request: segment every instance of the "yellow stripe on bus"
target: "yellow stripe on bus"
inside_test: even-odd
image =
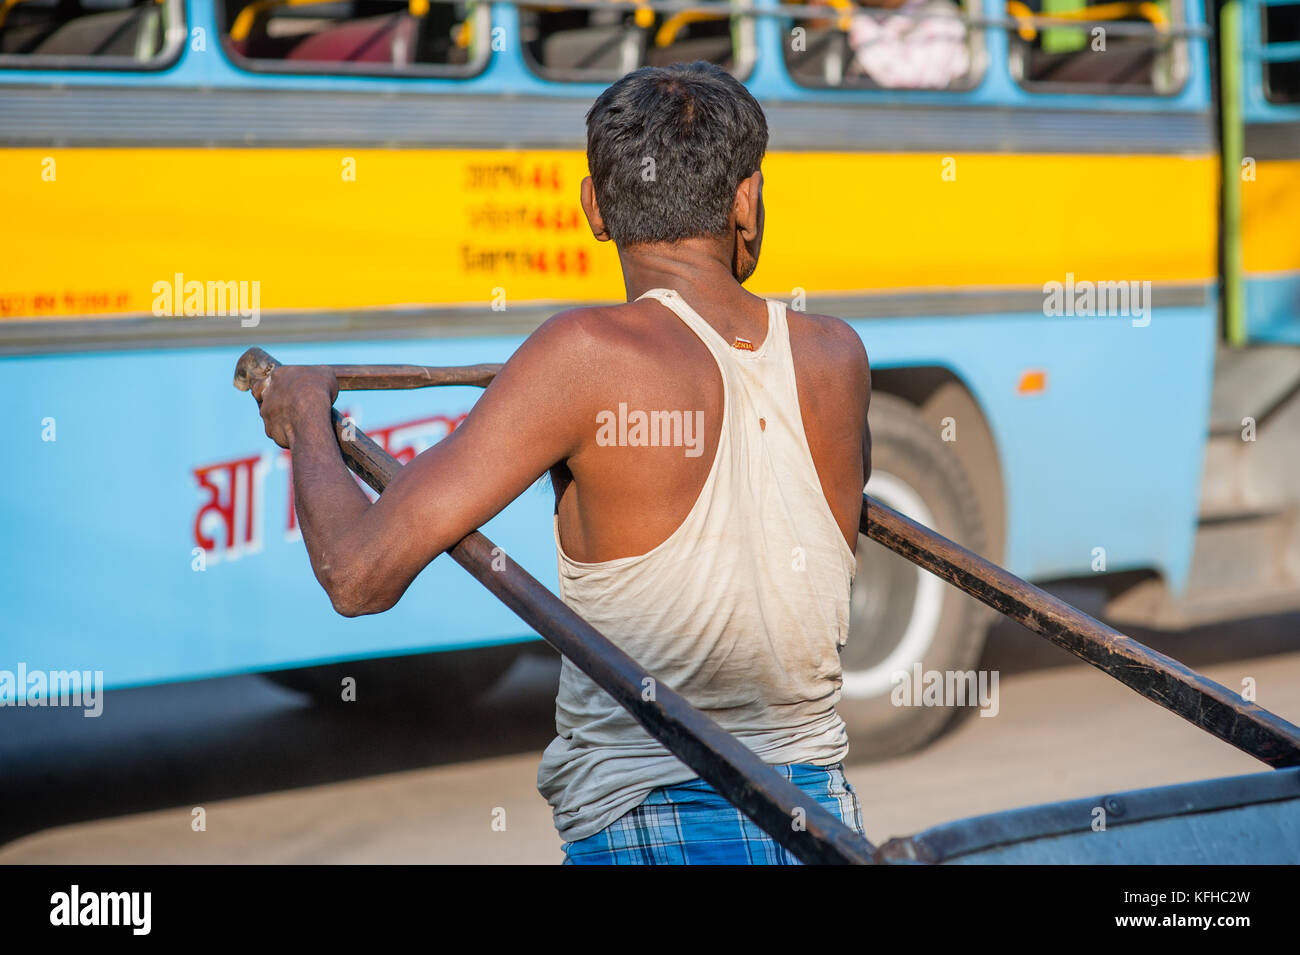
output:
[[[1242,185],[1242,266],[1247,273],[1268,273],[1300,270],[1300,160],[1258,161]]]
[[[157,283],[258,281],[261,309],[315,310],[467,303],[618,300],[624,294],[614,247],[594,241],[577,204],[586,158],[578,151],[313,149],[80,149],[0,151],[0,204],[6,220],[5,262],[0,271],[0,318],[154,313]],[[1215,157],[1077,155],[773,153],[764,162],[767,228],[760,267],[750,287],[767,294],[979,288],[1034,287],[1073,273],[1077,279],[1200,282],[1214,278],[1218,165]]]

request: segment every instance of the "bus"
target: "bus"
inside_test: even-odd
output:
[[[99,670],[110,688],[256,672],[335,700],[341,674],[358,675],[358,693],[417,700],[483,687],[536,635],[447,560],[435,561],[388,614],[341,619],[312,578],[295,519],[287,454],[268,444],[251,403],[229,386],[236,357],[258,344],[284,362],[458,364],[503,361],[546,317],[574,304],[622,300],[615,250],[591,239],[576,202],[586,167],[584,113],[606,84],[636,67],[706,59],[734,72],[764,105],[772,135],[764,166],[768,234],[751,290],[851,322],[873,361],[873,496],[1031,580],[1092,577],[1105,584],[1110,620],[1169,629],[1300,606],[1297,495],[1288,471],[1300,414],[1300,1],[929,0],[900,6],[689,0],[0,0],[0,370],[10,482],[0,499],[0,668]],[[862,537],[841,703],[858,756],[906,752],[941,733],[953,708],[894,705],[901,679],[977,667],[992,617],[987,610]],[[455,429],[477,397],[476,390],[344,393],[338,407],[403,463]],[[555,584],[550,492],[534,487],[483,529],[534,576]]]

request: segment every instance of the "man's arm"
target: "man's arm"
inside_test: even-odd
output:
[[[863,456],[863,476],[864,486],[870,479],[872,471],[872,441],[869,420],[869,408],[872,392],[870,367],[868,359],[864,349],[862,355],[863,368],[865,375],[865,396],[864,403],[862,452]]]
[[[581,311],[560,314],[543,325],[512,357],[458,428],[403,468],[372,505],[347,471],[330,420],[330,407],[338,390],[326,368],[284,365],[273,372],[270,384],[259,396],[268,436],[292,452],[296,509],[313,570],[339,613],[349,616],[381,612],[393,606],[422,569],[437,556],[494,516],[555,464],[573,455],[594,427],[594,389],[599,377],[598,352]]]
[[[847,395],[851,403],[853,413],[861,418],[862,474],[863,486],[870,479],[872,442],[869,424],[869,408],[872,390],[870,363],[863,343],[857,332],[846,322],[837,318],[818,316],[826,322],[830,341],[831,366],[835,369],[834,392]]]

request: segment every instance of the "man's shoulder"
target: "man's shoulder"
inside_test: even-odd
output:
[[[792,346],[796,353],[806,357],[816,366],[839,377],[860,378],[869,383],[869,363],[866,350],[860,335],[844,320],[827,315],[792,310],[787,310]]]
[[[648,357],[661,353],[665,328],[645,302],[575,307],[555,314],[535,330],[519,351],[539,360],[559,360],[572,369],[586,362],[598,363],[595,371],[617,373],[620,368],[643,365]]]
[[[645,328],[645,309],[635,302],[605,305],[579,306],[556,313],[539,327],[530,338],[549,345],[560,345],[570,347],[603,347],[634,346],[643,337]]]

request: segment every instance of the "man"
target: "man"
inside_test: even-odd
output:
[[[587,116],[590,177],[582,182],[581,202],[595,237],[618,247],[628,303],[570,310],[548,320],[515,353],[458,429],[407,465],[372,506],[343,465],[328,416],[337,385],[325,368],[281,366],[259,396],[268,436],[292,452],[296,507],[314,571],[339,613],[350,616],[388,610],[429,562],[495,515],[548,470],[553,480],[561,597],[594,626],[849,825],[861,830],[860,807],[839,766],[848,748],[844,725],[835,712],[863,487],[869,472],[869,366],[860,338],[840,320],[792,312],[741,287],[757,265],[764,225],[761,162],[769,135],[760,106],[740,83],[718,67],[699,63],[633,72],[603,92]],[[557,737],[543,756],[538,783],[565,841],[566,862],[792,862],[794,858],[699,780],[581,672],[564,661],[557,704]]]

